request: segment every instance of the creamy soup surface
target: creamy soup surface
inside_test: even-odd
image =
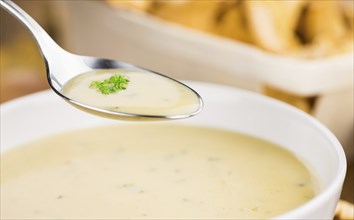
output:
[[[105,70],[100,70],[84,73],[68,81],[64,86],[62,91],[66,96],[85,104],[117,112],[148,115],[158,115],[165,116],[190,114],[198,111],[201,103],[199,97],[196,93],[180,83],[163,76],[145,71],[141,70],[123,69],[109,69]],[[99,90],[95,89],[90,86],[93,81],[97,81],[101,82],[106,79],[108,79],[112,76],[117,74],[126,77],[129,81],[125,89],[111,94],[102,94]]]
[[[151,218],[176,219],[181,218],[218,219],[235,218],[239,219],[260,218],[269,218],[285,212],[304,203],[314,197],[316,189],[312,176],[305,166],[291,153],[276,145],[262,140],[232,132],[210,128],[165,124],[127,124],[87,129],[53,136],[30,143],[5,152],[1,156],[1,219],[135,219]]]

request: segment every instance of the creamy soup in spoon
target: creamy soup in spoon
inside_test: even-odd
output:
[[[181,115],[187,115],[195,113],[199,111],[201,107],[201,102],[200,98],[194,91],[178,82],[164,76],[146,71],[130,69],[109,69],[105,70],[98,70],[82,74],[72,79],[64,85],[62,92],[68,97],[79,102],[87,105],[112,111],[132,114],[166,116]],[[123,87],[118,88],[121,82]],[[116,86],[117,90],[113,90],[114,86]]]
[[[230,219],[269,218],[280,214],[299,206],[315,196],[315,188],[312,176],[302,162],[291,153],[274,144],[255,138],[228,131],[211,128],[165,124],[129,124],[94,128],[57,135],[26,144],[1,154],[1,219],[155,219],[159,218],[166,219]]]

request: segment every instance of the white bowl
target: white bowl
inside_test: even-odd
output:
[[[335,208],[339,198],[346,171],[346,159],[341,145],[332,133],[312,117],[288,105],[261,95],[229,87],[211,84],[192,82],[185,82],[198,91],[205,101],[205,107],[201,114],[188,119],[172,121],[175,123],[210,126],[227,129],[259,137],[280,145],[297,155],[310,169],[318,180],[321,186],[320,193],[313,199],[301,206],[276,218],[277,219],[333,219]],[[1,105],[1,153],[19,144],[51,134],[86,127],[91,127],[105,124],[132,123],[111,120],[98,117],[79,111],[69,105],[50,90],[27,96]]]

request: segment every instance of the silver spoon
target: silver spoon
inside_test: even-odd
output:
[[[47,75],[47,79],[51,88],[60,96],[70,103],[81,110],[105,117],[123,120],[150,119],[178,119],[190,117],[196,115],[202,110],[203,104],[202,100],[198,93],[182,83],[161,74],[130,64],[119,61],[112,60],[78,55],[73,54],[66,51],[57,44],[34,19],[18,6],[10,0],[0,0],[0,5],[16,18],[30,31],[37,43],[45,63]],[[153,115],[137,114],[113,111],[92,106],[82,103],[77,100],[73,100],[62,93],[62,86],[71,79],[80,74],[98,69],[122,69],[128,68],[142,70],[157,74],[168,79],[175,81],[186,87],[198,97],[199,105],[198,109],[188,114],[170,115]]]

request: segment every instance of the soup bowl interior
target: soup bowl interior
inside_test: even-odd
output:
[[[314,175],[320,185],[318,194],[313,199],[299,207],[275,218],[284,219],[325,219],[333,218],[335,207],[340,194],[346,171],[346,162],[344,153],[340,144],[333,134],[326,128],[310,116],[288,105],[261,95],[220,85],[192,82],[184,82],[199,93],[204,100],[205,105],[203,111],[198,115],[187,119],[163,122],[143,122],[147,123],[166,123],[194,125],[226,129],[261,138],[282,146],[297,155]],[[102,118],[82,112],[72,107],[51,91],[45,91],[26,96],[1,105],[1,153],[18,145],[38,138],[57,133],[97,126],[138,122],[130,122],[118,121]]]

